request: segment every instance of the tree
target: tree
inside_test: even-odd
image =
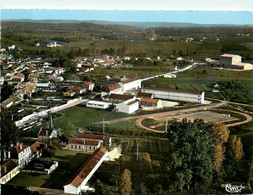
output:
[[[244,155],[243,149],[243,145],[241,141],[241,138],[238,138],[235,134],[233,137],[232,135],[228,142],[228,145],[229,149],[228,154],[230,157],[231,158],[235,161],[237,161],[241,160],[241,159]]]
[[[9,110],[5,109],[1,109],[1,140],[2,148],[6,148],[10,147],[10,144],[16,144],[19,138],[20,132],[19,128],[17,128],[14,122],[11,118],[11,114]]]
[[[174,181],[176,186],[182,191],[186,186],[188,190],[192,187],[191,186],[195,187],[202,184],[208,185],[212,181],[214,168],[215,142],[214,136],[213,125],[209,123],[205,124],[203,120],[197,119],[192,122],[186,120],[188,119],[183,119],[182,122],[175,122],[169,127],[168,132],[168,138],[172,145],[173,150],[170,154],[169,162],[168,164],[172,169],[175,173]]]
[[[131,193],[131,184],[132,186],[131,178],[131,174],[130,170],[126,169],[125,169],[121,176],[121,194],[128,195],[128,194],[130,195]]]
[[[214,164],[216,172],[219,173],[220,173],[222,166],[223,161],[225,158],[225,149],[223,145],[223,144],[227,142],[229,135],[230,132],[229,131],[227,127],[223,124],[217,124],[213,123],[213,125],[214,137],[216,141],[215,154],[215,160]]]

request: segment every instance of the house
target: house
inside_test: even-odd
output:
[[[245,63],[239,62],[241,63],[236,63],[231,65],[231,68],[245,70],[253,70],[253,65],[249,63]]]
[[[140,106],[145,107],[152,107],[161,108],[162,106],[162,101],[159,99],[144,98],[140,98],[139,103],[140,101]]]
[[[72,97],[76,95],[76,92],[72,90],[70,90],[66,92],[63,94],[65,97]]]
[[[38,83],[36,84],[36,88],[39,89],[44,90],[53,88],[53,83],[48,82],[46,83]]]
[[[90,100],[86,103],[86,107],[88,107],[100,109],[106,109],[112,106],[112,103],[110,102],[100,101],[94,100]]]
[[[153,99],[154,97],[152,93],[148,93],[140,92],[137,94],[137,99],[139,99],[143,97],[144,98],[148,98]]]
[[[115,109],[116,112],[120,112],[124,113],[131,114],[138,110],[139,108],[139,104],[138,100],[134,99],[135,100],[127,100],[123,102],[119,103],[116,104]]]
[[[70,138],[66,147],[64,148],[66,149],[76,151],[89,152],[87,153],[92,152],[93,152],[98,148],[100,147],[101,142],[97,140],[93,140],[78,138]]]
[[[173,100],[184,101],[195,102],[203,104],[204,102],[204,92],[190,90],[180,89],[176,89],[160,88],[148,86],[142,88],[141,91],[147,93],[151,93],[153,94],[155,98],[162,99],[169,99]]]
[[[66,185],[62,186],[64,187],[64,193],[73,194],[80,194],[83,192],[87,192],[88,189],[89,191],[89,187],[85,184],[87,184],[89,180],[95,172],[100,166],[107,156],[108,155],[108,151],[104,148],[98,148],[84,163],[72,177],[67,181]]]
[[[224,54],[220,56],[221,61],[221,65],[222,64],[226,66],[231,66],[232,64],[241,63],[241,58],[242,60],[241,56],[232,54]]]
[[[79,132],[76,137],[79,138],[86,140],[95,140],[100,141],[103,146],[110,146],[112,142],[111,137],[110,137],[106,135],[99,134],[95,134],[85,133]]]
[[[18,164],[12,160],[10,160],[1,165],[1,173],[0,184],[5,184],[19,173],[20,171]]]
[[[78,93],[78,94],[82,94],[86,92],[87,89],[84,87],[80,87],[70,86],[69,88],[70,90]]]
[[[121,85],[122,91],[122,92],[126,92],[127,90],[136,89],[140,89],[141,87],[141,79],[137,77],[133,78],[130,79],[124,80],[118,83],[119,84]]]
[[[39,142],[40,141],[35,141],[37,142],[33,143],[30,147],[32,151],[32,159],[36,159],[40,157],[41,156],[44,149],[45,147],[46,149],[47,144]]]
[[[21,168],[21,169],[25,167],[31,160],[32,154],[31,148],[29,146],[21,144],[17,144],[17,145],[10,148],[11,158],[12,159],[18,164],[19,168]]]
[[[5,108],[9,108],[14,104],[13,100],[14,99],[10,97],[10,98],[7,99],[2,102],[2,106]]]
[[[139,109],[139,105],[138,101],[134,95],[130,95],[114,94],[109,94],[111,95],[107,95],[103,96],[103,100],[113,103],[113,104],[115,107],[115,111],[117,112],[121,112],[129,114],[131,114],[138,110]]]
[[[86,82],[83,84],[87,89],[89,91],[93,91],[94,87],[95,87],[95,83],[91,82]]]
[[[101,93],[101,97],[105,96],[106,95],[110,95],[111,93],[116,94],[120,94],[124,93],[122,91],[121,85],[117,83],[113,84],[111,84],[103,88]]]
[[[41,127],[41,128],[38,134],[38,140],[41,142],[47,142],[45,143],[49,142],[50,139],[57,137],[57,130],[53,128],[49,128]]]

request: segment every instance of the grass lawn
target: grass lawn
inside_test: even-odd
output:
[[[36,173],[19,173],[18,175],[8,182],[8,184],[12,184],[22,186],[30,186],[41,187],[59,189],[63,189],[63,186],[68,180],[79,168],[88,158],[90,154],[81,153],[72,151],[64,150],[57,150],[54,156],[49,160],[55,160],[59,162],[59,166],[54,172],[49,175],[47,175]]]
[[[76,106],[69,108],[59,112],[60,116],[54,119],[54,125],[56,128],[60,128],[63,130],[60,132],[67,136],[71,136],[75,135],[77,130],[80,128],[84,129],[88,127],[94,123],[104,120],[108,120],[113,119],[125,117],[129,116],[128,114],[111,112],[109,111],[90,108],[89,108],[82,106]]]

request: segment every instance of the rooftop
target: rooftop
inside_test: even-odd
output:
[[[135,78],[131,78],[123,81],[120,81],[125,84],[128,83],[141,79],[138,77],[133,77]]]
[[[110,137],[105,135],[98,134],[94,134],[84,133],[79,132],[76,137],[78,138],[93,139],[98,140],[109,141]]]
[[[127,105],[131,105],[139,101],[135,99],[136,100],[130,101],[132,102],[127,103]]]
[[[153,103],[157,103],[158,101],[158,99],[145,98],[141,98],[140,101],[144,102]]]
[[[103,91],[109,92],[122,87],[121,86],[121,85],[117,83],[113,84],[111,84],[104,88]]]
[[[78,170],[68,181],[66,184],[71,184],[77,187],[79,187],[86,178],[94,168],[101,159],[105,154],[107,150],[104,148],[99,148],[90,156]]]
[[[113,94],[107,95],[106,95],[102,98],[108,99],[106,98],[111,99],[126,100],[130,99],[134,97],[133,95],[129,95],[115,94],[111,93]]]
[[[38,141],[37,141],[30,146],[30,147],[32,151],[33,154],[37,153],[39,151],[48,145],[47,144],[42,143]]]
[[[8,173],[18,166],[18,164],[11,160],[8,161],[1,165],[1,179],[3,177]],[[4,167],[6,167],[7,171],[8,172],[5,172]]]
[[[149,86],[145,87],[142,88],[144,89],[149,89],[153,90],[166,91],[170,92],[183,93],[195,94],[199,94],[199,96],[202,92],[201,91],[197,91],[184,89],[175,89],[161,88]]]
[[[53,130],[53,128],[42,128],[39,133],[39,136],[50,136],[52,134]]]
[[[239,55],[231,54],[224,54],[220,56],[223,57],[239,57],[237,56],[241,57]]]
[[[93,140],[87,140],[79,138],[70,138],[68,143],[71,144],[81,144],[85,145],[98,146],[100,142],[101,141]]]

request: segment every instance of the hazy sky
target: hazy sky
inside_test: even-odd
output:
[[[17,8],[26,9],[36,8],[43,9],[93,9],[91,10],[97,9],[112,10],[116,9],[123,10],[218,10],[249,11],[253,12],[253,0],[6,0],[2,0],[0,7],[3,9],[19,9]]]

